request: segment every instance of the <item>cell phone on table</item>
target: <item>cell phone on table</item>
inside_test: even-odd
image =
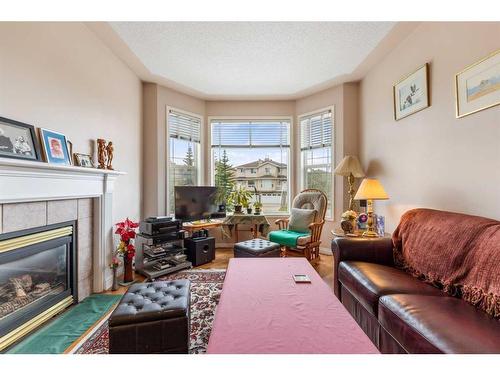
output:
[[[302,274],[295,274],[297,275],[293,275],[293,280],[294,278],[295,283],[311,283],[311,281],[308,275]]]

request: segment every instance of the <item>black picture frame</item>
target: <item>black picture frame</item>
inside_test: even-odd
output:
[[[12,153],[0,152],[0,158],[9,158],[25,160],[37,161],[42,162],[42,157],[39,140],[36,133],[34,126],[29,124],[24,123],[14,120],[2,117],[0,117],[0,126],[3,130],[5,125],[20,128],[18,127],[24,128],[28,130],[30,135],[32,145],[33,145],[34,156],[28,156],[14,152],[14,150]],[[0,144],[6,140],[1,138],[8,138],[3,134],[4,132],[0,131]]]

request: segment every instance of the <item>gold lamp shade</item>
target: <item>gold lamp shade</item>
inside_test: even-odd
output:
[[[375,230],[374,223],[374,219],[373,200],[385,200],[389,198],[383,187],[377,179],[373,179],[365,178],[362,182],[354,198],[354,199],[359,200],[367,200],[367,214],[368,218],[367,223],[367,230],[363,232],[363,236],[372,237],[377,237],[378,235]]]
[[[377,179],[373,179],[365,178],[361,183],[356,194],[354,198],[356,200],[384,200],[389,199],[389,197],[381,184]]]
[[[363,170],[357,157],[349,155],[346,155],[336,168],[334,172],[338,175],[344,176],[348,176],[351,174],[357,178],[366,176]]]

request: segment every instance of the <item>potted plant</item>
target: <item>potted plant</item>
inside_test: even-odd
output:
[[[139,223],[133,222],[127,218],[125,221],[116,224],[116,229],[115,234],[118,234],[120,237],[120,242],[116,250],[119,255],[123,257],[124,269],[124,283],[130,283],[134,281],[133,266],[133,259],[135,255],[135,247],[133,242],[135,238],[136,234],[136,230],[139,226]]]
[[[254,206],[255,211],[255,215],[259,215],[261,214],[262,204],[262,203],[258,201],[259,202],[255,202],[253,206]]]
[[[249,203],[248,204],[246,207],[247,214],[252,214],[252,205],[253,204]]]
[[[261,195],[255,186],[254,187],[255,195],[257,199],[253,206],[255,210],[255,215],[259,215],[261,214],[262,204],[261,199]]]
[[[216,201],[217,199],[218,205],[218,212],[225,212],[226,210],[226,204],[228,196],[230,192],[225,187],[221,186],[217,186]]]
[[[242,207],[244,206],[248,206],[248,204],[250,200],[252,195],[251,194],[245,187],[236,187],[229,195],[228,199],[229,203],[233,205],[234,209],[234,213],[239,214],[243,213],[242,212]]]

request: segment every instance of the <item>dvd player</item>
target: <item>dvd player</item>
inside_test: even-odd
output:
[[[170,218],[165,217],[165,219],[163,220],[152,221],[148,221],[149,218],[144,221],[141,221],[139,229],[141,233],[153,236],[173,233],[182,230],[182,222],[178,220],[174,220]]]
[[[162,244],[168,241],[184,239],[185,237],[185,233],[184,229],[179,231],[173,231],[169,233],[164,233],[156,235],[150,235],[145,233],[141,233],[137,234],[137,237],[141,237],[144,239],[144,243],[149,246]]]

